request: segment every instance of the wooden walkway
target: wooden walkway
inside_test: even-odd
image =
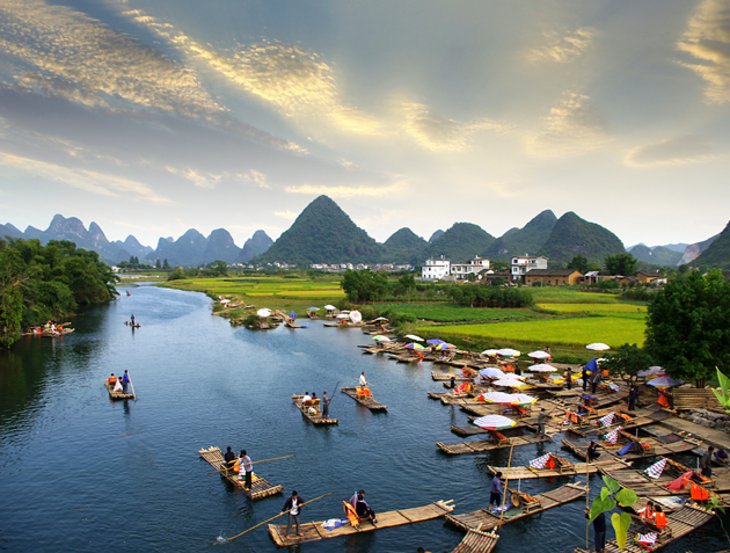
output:
[[[535,434],[531,435],[511,437],[500,441],[496,443],[489,440],[484,440],[466,441],[457,443],[449,444],[437,441],[436,446],[445,453],[451,455],[478,453],[500,449],[508,448],[512,446],[516,447],[531,444],[539,443],[552,440],[548,435],[540,436]]]
[[[629,538],[626,549],[620,549],[614,539],[606,542],[605,553],[644,553],[661,549],[685,536],[705,524],[714,517],[714,513],[692,505],[687,505],[667,515],[668,526],[659,534],[656,545],[649,547],[644,547],[633,542],[633,538],[637,532],[647,533],[650,529],[634,522],[629,531]],[[590,553],[590,551],[583,548],[576,548],[573,553]]]
[[[322,521],[305,523],[301,524],[300,529],[303,536],[297,536],[293,534],[286,536],[286,525],[280,525],[268,524],[269,535],[278,547],[285,547],[301,543],[362,533],[398,526],[417,523],[439,518],[452,512],[455,507],[452,500],[439,500],[439,501],[420,507],[376,513],[377,521],[375,525],[367,521],[363,521],[359,527],[355,528],[348,524],[331,530],[323,529]]]
[[[484,532],[474,529],[469,529],[463,540],[458,544],[456,548],[452,550],[452,553],[490,553],[496,546],[500,536],[494,532]]]
[[[200,449],[198,454],[227,480],[238,489],[242,491],[252,500],[257,500],[281,493],[284,487],[280,485],[274,485],[255,473],[252,476],[252,486],[250,490],[246,488],[243,481],[238,479],[238,474],[226,470],[223,456],[221,452],[220,448],[212,446],[207,449]]]
[[[500,526],[500,520],[502,525],[512,522],[575,500],[585,495],[586,489],[584,485],[579,483],[570,483],[544,493],[533,496],[528,496],[531,500],[525,500],[521,494],[521,507],[512,506],[508,501],[506,510],[502,519],[499,511],[495,512],[483,508],[467,513],[456,515],[451,514],[446,516],[446,521],[464,530],[475,529],[479,527],[484,532]],[[514,490],[506,489],[514,494]]]
[[[340,387],[341,391],[353,399],[360,404],[375,412],[387,411],[387,406],[379,402],[372,397],[372,395],[364,396],[359,396],[357,393],[357,387]]]
[[[494,474],[501,472],[504,478],[509,478],[509,480],[548,478],[560,476],[579,476],[596,473],[604,467],[610,470],[616,470],[627,468],[629,464],[619,459],[612,459],[598,460],[589,464],[585,463],[574,463],[571,469],[564,467],[561,469],[543,469],[539,470],[531,468],[527,466],[502,467],[487,465],[487,469]]]
[[[315,407],[316,411],[314,414],[309,412],[309,407],[302,405],[302,395],[292,395],[291,397],[294,404],[299,409],[303,416],[313,424],[319,426],[338,424],[338,419],[334,418],[323,418],[318,405]]]

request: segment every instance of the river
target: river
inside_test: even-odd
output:
[[[307,328],[254,331],[229,326],[227,321],[211,315],[210,299],[201,294],[141,285],[109,305],[88,310],[74,320],[76,332],[61,339],[25,338],[8,352],[0,352],[0,550],[15,552],[233,552],[276,551],[263,526],[233,543],[217,544],[217,536],[229,537],[279,512],[292,488],[307,500],[330,491],[332,495],[303,509],[302,522],[342,516],[340,502],[362,487],[376,511],[413,507],[441,499],[455,499],[458,513],[483,506],[489,497],[486,464],[506,465],[508,452],[450,457],[439,452],[434,442],[460,440],[448,430],[452,423],[467,425],[465,413],[427,398],[427,391],[444,389],[430,378],[431,365],[405,366],[379,357],[362,355],[356,346],[370,340],[358,330],[325,329],[320,321],[304,321]],[[568,552],[585,541],[584,501],[580,500],[503,527],[498,552]],[[301,545],[302,552],[415,552],[420,545],[434,553],[452,550],[464,534],[440,520]],[[284,495],[253,502],[227,485],[196,452],[210,445],[247,449],[254,460],[295,453],[295,458],[260,465],[257,470],[271,482],[284,485]],[[290,402],[290,393],[332,391],[336,384],[352,386],[363,369],[378,400],[388,405],[388,414],[373,414],[337,391],[330,412],[339,419],[339,426],[315,429]],[[718,551],[724,542],[717,520],[665,551]],[[111,403],[102,382],[111,372],[120,373],[129,369],[139,399]],[[522,489],[535,494],[563,483],[535,480],[522,482]],[[515,449],[513,464],[522,464],[538,455],[537,445]],[[142,327],[134,332],[122,323],[133,313]],[[590,483],[595,493],[601,481],[595,476]]]

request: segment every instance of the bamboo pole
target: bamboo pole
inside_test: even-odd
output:
[[[586,451],[586,508],[588,511],[589,507],[590,475],[589,470],[591,459],[587,449]],[[586,550],[588,550],[589,546],[589,530],[590,520],[588,516],[586,516],[585,536]]]
[[[230,542],[235,540],[247,533],[271,521],[284,515],[289,513],[292,509],[289,509],[269,518],[230,538],[226,538],[226,541]],[[298,506],[300,508],[304,506],[312,503],[332,494],[332,491],[322,495],[306,502],[305,502]]]
[[[130,375],[129,377],[129,383],[132,390],[133,398],[136,402],[137,397],[136,396],[136,392]],[[128,372],[127,374],[129,374]]]
[[[499,523],[498,523],[497,527],[500,528],[503,522],[506,498],[508,490],[509,476],[511,468],[511,462],[514,446],[514,441],[511,441],[510,447],[510,451],[508,461],[508,467],[507,474],[505,478],[505,483],[503,493],[502,503]]]
[[[291,454],[287,455],[273,458],[265,459],[251,462],[252,465],[269,462],[285,459],[291,458],[295,456],[295,454]],[[227,472],[228,470],[224,465],[220,466],[222,471]],[[221,471],[210,471],[209,474],[219,474]]]

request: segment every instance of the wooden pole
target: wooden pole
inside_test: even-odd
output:
[[[587,449],[586,454],[586,509],[589,509],[589,494],[590,486],[589,482],[590,477],[589,468],[591,461],[590,456]],[[590,521],[589,517],[586,517],[585,536],[585,547],[587,551],[589,547],[589,531]]]
[[[504,516],[504,510],[506,499],[506,495],[508,491],[509,473],[511,466],[511,461],[515,442],[511,441],[510,450],[508,461],[507,474],[505,478],[505,484],[504,486],[501,510],[499,524],[497,525],[498,529],[502,525]]]
[[[230,542],[235,540],[247,533],[271,521],[284,515],[289,513],[292,509],[289,509],[261,522],[246,530],[230,538],[226,538],[226,541]],[[306,502],[298,506],[300,508],[304,506],[312,503],[332,494],[332,491],[327,493]]]
[[[295,454],[291,454],[283,456],[255,461],[251,463],[252,465],[274,461],[291,458],[295,456]],[[225,466],[225,460],[223,466],[222,464],[221,470],[226,473],[228,469]],[[219,474],[221,471],[212,471],[208,474]]]
[[[136,394],[133,383],[130,375],[129,378],[129,383],[132,390],[133,398],[136,402]],[[128,372],[127,374],[129,374]]]

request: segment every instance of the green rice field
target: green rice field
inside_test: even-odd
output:
[[[645,305],[624,303],[540,303],[536,306],[542,310],[552,313],[563,315],[572,314],[586,316],[606,316],[623,317],[639,319],[645,319],[647,310]]]
[[[421,320],[437,322],[491,322],[509,320],[527,320],[547,316],[526,308],[477,308],[465,307],[444,303],[425,303],[421,304],[415,303],[411,304],[403,303],[377,304],[378,309],[394,311],[411,315]]]

